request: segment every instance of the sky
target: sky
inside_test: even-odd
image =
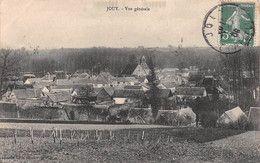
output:
[[[138,0],[44,0],[1,0],[0,9],[0,44],[1,48],[19,48],[24,47],[28,49],[38,46],[42,49],[61,48],[86,48],[95,46],[118,47],[135,47],[139,46],[150,47],[165,47],[169,45],[178,46],[183,38],[182,46],[187,47],[195,46],[200,47],[205,47],[207,45],[202,35],[202,22],[207,12],[213,7],[218,4],[218,0]],[[132,7],[133,9],[137,7],[149,7],[151,11],[137,11],[139,12],[121,10],[119,11],[107,11],[107,6],[118,6],[119,8]]]

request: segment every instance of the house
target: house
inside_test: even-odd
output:
[[[127,64],[126,66],[121,73],[122,76],[133,76],[144,77],[150,74],[150,70],[146,62],[146,60],[144,56],[142,56],[142,57],[139,64],[138,65],[134,64]]]
[[[36,85],[40,83],[41,82],[41,78],[29,78],[23,83],[26,85]]]
[[[156,97],[160,100],[158,101],[158,105],[161,111],[162,110],[166,110],[166,109],[168,110],[172,108],[172,102],[174,102],[172,98],[171,100],[171,98],[173,95],[170,89],[159,89],[157,92]]]
[[[53,86],[51,87],[51,91],[49,92],[54,93],[66,92],[71,94],[73,91],[73,85],[58,85],[57,86]]]
[[[210,88],[215,87],[216,82],[215,84],[216,79],[212,76],[204,76],[203,80],[202,81],[201,86],[208,88]]]
[[[135,85],[133,84],[138,83],[138,80],[134,77],[114,77],[111,82],[112,85],[115,86],[120,86],[131,85]]]
[[[67,78],[65,72],[63,71],[54,71],[54,73],[56,77],[56,79],[66,79]]]
[[[245,127],[242,125],[245,125],[247,121],[247,117],[245,113],[243,112],[239,106],[236,107],[223,113],[220,117],[217,122],[218,122],[219,126],[225,127],[229,127],[230,125],[234,125],[234,128],[237,124],[237,127]],[[243,126],[238,126],[241,125]]]
[[[110,82],[109,84],[108,80],[101,76],[93,78],[93,87],[95,88],[110,87]]]
[[[50,73],[47,73],[46,75],[41,78],[42,82],[46,82],[47,83],[55,81],[53,80],[56,79],[56,75],[53,74],[52,76]]]
[[[61,102],[70,102],[72,98],[70,93],[65,92],[61,92],[59,93],[47,93],[47,103],[51,106],[56,106],[61,104]]]
[[[41,91],[37,89],[13,89],[11,93],[7,96],[6,95],[6,99],[7,101],[16,102],[20,100],[35,100],[40,97],[41,97]]]
[[[147,77],[141,76],[135,76],[136,79],[138,83],[148,83],[148,81]]]
[[[180,69],[176,68],[165,68],[161,70],[163,71],[161,72],[173,72],[174,73]]]
[[[130,103],[134,103],[139,106],[143,104],[143,101],[145,97],[144,91],[140,90],[131,89],[133,90],[127,89],[115,89],[114,91],[113,98],[114,102],[115,100],[115,104],[121,104]]]
[[[24,82],[29,78],[36,78],[36,76],[34,74],[30,73],[25,73],[22,78],[23,83]]]
[[[191,73],[190,71],[189,79],[188,80],[190,84],[198,85],[201,81],[203,79],[203,75],[201,74],[195,73]]]
[[[250,129],[257,130],[259,131],[260,129],[260,117],[259,119],[260,115],[260,107],[250,107],[250,109],[249,113],[248,118]]]
[[[142,90],[142,86],[138,85],[128,85],[123,88],[125,89],[129,89]]]
[[[56,79],[55,81],[55,85],[72,85],[73,84],[73,80],[65,79]]]
[[[141,86],[143,91],[146,92],[150,89],[150,85],[146,83],[140,83],[140,87]]]
[[[177,85],[175,82],[161,82],[161,83],[166,89],[170,89],[172,91],[170,92],[175,92]]]
[[[97,95],[97,102],[99,103],[105,101],[109,101],[113,100],[114,88],[110,87],[105,87],[101,89],[101,90]]]
[[[206,89],[203,87],[176,87],[175,95],[179,98],[183,100],[181,101],[185,101],[187,99],[196,99],[198,97],[205,97],[207,96]]]
[[[87,69],[79,69],[74,73],[73,77],[86,78],[90,77],[89,73],[88,75],[89,70]]]

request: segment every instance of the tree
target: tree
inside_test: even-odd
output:
[[[150,87],[149,91],[148,92],[148,96],[149,100],[148,101],[150,105],[151,103],[152,114],[155,122],[158,113],[159,105],[158,107],[159,102],[159,98],[158,100],[157,95],[159,88],[157,87],[159,83],[158,82],[157,78],[156,77],[154,65],[154,63],[151,57],[149,57],[149,62],[148,62],[150,66],[151,74],[146,77],[149,79],[149,83],[148,83]]]
[[[4,89],[3,84],[4,86],[4,81],[7,80],[8,76],[16,76],[19,74],[20,66],[19,64],[22,59],[21,54],[20,56],[19,52],[24,52],[24,49],[22,49],[19,51],[15,51],[8,49],[1,49],[0,52],[0,78],[1,98],[5,90]]]

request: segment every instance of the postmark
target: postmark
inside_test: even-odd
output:
[[[202,28],[202,33],[205,40],[208,45],[218,52],[226,54],[230,54],[238,52],[245,46],[254,46],[255,40],[254,42],[255,32],[255,3],[251,2],[242,2],[244,3],[239,2],[231,3],[223,2],[218,5],[212,8],[206,15],[203,21]]]

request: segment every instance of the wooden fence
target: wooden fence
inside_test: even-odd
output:
[[[27,129],[0,129],[0,137],[5,138],[13,138],[15,145],[19,140],[19,138],[25,137],[30,138],[30,143],[34,144],[36,140],[40,141],[45,138],[51,138],[54,143],[59,143],[61,144],[68,140],[75,141],[78,146],[81,141],[116,141],[126,143],[137,142],[154,141],[161,142],[159,141],[169,142],[173,142],[174,137],[166,133],[162,133],[151,130],[131,129],[117,130],[91,130],[87,131],[83,130],[73,130],[75,129],[68,130],[64,130],[56,128],[45,130],[47,129],[39,130],[35,130],[32,128]]]

